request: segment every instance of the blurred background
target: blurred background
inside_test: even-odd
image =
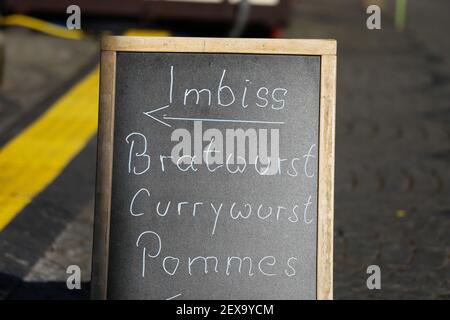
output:
[[[0,299],[89,299],[97,129],[99,38],[104,34],[121,34],[155,36],[266,37],[299,38],[335,38],[338,42],[335,214],[334,299],[450,299],[450,42],[448,37],[450,4],[449,0],[247,0],[78,0],[2,0],[0,7]],[[82,290],[66,289],[67,267],[74,264],[82,267]],[[368,290],[366,268],[377,264],[381,269],[381,290]],[[81,29],[67,30],[68,7],[74,4],[81,9]],[[368,29],[367,21],[372,14],[366,11],[370,5],[377,5],[381,12],[381,29]]]

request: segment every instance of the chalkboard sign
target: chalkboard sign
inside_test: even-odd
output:
[[[93,298],[130,299],[332,299],[332,266],[336,44],[334,40],[300,40],[107,37],[102,41],[100,104],[92,292]]]

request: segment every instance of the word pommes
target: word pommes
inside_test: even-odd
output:
[[[172,276],[176,274],[179,268],[184,268],[188,275],[199,274],[207,274],[212,272],[219,273],[219,269],[227,276],[233,274],[244,274],[251,277],[257,274],[267,277],[285,275],[283,276],[292,277],[296,275],[295,265],[299,259],[294,256],[283,259],[282,264],[275,256],[269,255],[257,258],[248,256],[230,256],[223,258],[219,258],[213,255],[207,256],[189,256],[185,261],[178,257],[168,255],[164,257],[160,257],[163,248],[161,238],[157,232],[149,230],[141,233],[138,237],[136,243],[136,247],[142,247],[142,265],[141,276],[145,277],[147,266],[147,258],[155,259],[160,258],[161,267],[165,273]]]

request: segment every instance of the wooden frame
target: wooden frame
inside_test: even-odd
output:
[[[116,52],[120,51],[131,52],[167,52],[190,53],[226,53],[259,54],[301,55],[313,55],[321,57],[319,138],[319,153],[317,209],[317,260],[316,299],[333,299],[333,220],[334,198],[334,160],[335,138],[336,46],[336,40],[299,40],[277,39],[244,39],[139,37],[108,36],[102,39],[99,116],[96,195],[94,230],[94,250],[92,266],[92,280],[91,287],[93,299],[105,299],[107,291],[109,228],[110,223],[113,151]]]

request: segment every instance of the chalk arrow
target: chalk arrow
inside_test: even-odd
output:
[[[171,127],[171,125],[165,122],[158,118],[154,115],[153,114],[161,110],[163,110],[171,106],[169,105],[167,105],[150,111],[144,112],[142,113],[149,117],[158,122],[168,127]]]
[[[193,121],[210,122],[233,123],[257,124],[270,125],[284,125],[284,121],[273,121],[257,120],[235,119],[228,119],[206,118],[180,117],[171,117],[166,114],[162,115],[161,119],[157,117],[153,114],[159,111],[170,107],[170,104],[150,111],[144,112],[142,113],[160,123],[168,127],[172,127],[171,125],[163,120],[182,121],[188,121],[195,122]]]

